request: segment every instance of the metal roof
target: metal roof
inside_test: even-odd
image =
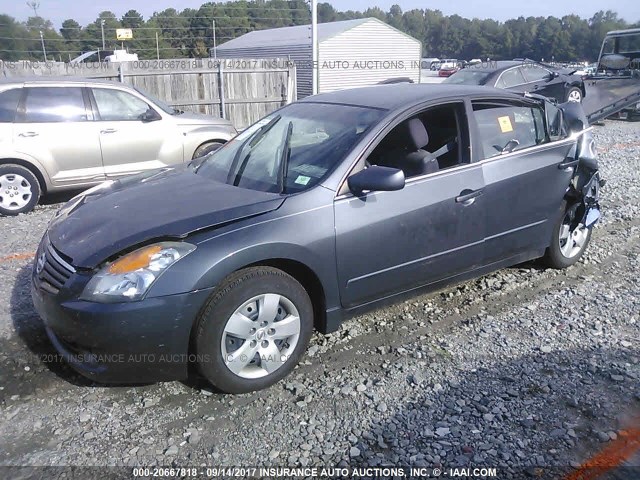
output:
[[[489,98],[523,99],[523,96],[508,91],[485,86],[441,84],[390,84],[348,89],[317,95],[305,98],[300,102],[314,102],[343,104],[393,110],[433,100],[458,99],[471,96],[482,96]]]
[[[217,51],[223,51],[227,49],[250,48],[260,47],[310,44],[311,40],[311,25],[302,25],[298,26],[253,31],[229,41],[217,47]],[[393,29],[406,36],[413,38],[376,18],[371,17],[359,19],[318,24],[318,42],[322,42],[353,28],[368,22],[373,21],[381,23],[388,27]]]

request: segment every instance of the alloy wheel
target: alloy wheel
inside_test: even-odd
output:
[[[572,258],[579,254],[583,249],[587,240],[589,232],[587,227],[581,223],[574,225],[573,216],[568,212],[566,213],[559,231],[559,242],[560,250],[566,258]]]
[[[576,89],[575,89],[571,91],[570,90],[568,97],[568,101],[580,103],[582,100],[582,95],[580,91]]]
[[[296,348],[301,332],[300,316],[296,307],[287,297],[278,294],[266,293],[252,298],[241,305],[231,316],[226,323],[222,337],[221,349],[225,365],[232,372],[240,377],[248,379],[262,378],[272,373],[284,365]]]

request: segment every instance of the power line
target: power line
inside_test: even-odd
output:
[[[101,42],[101,38],[70,39],[65,39],[64,37],[58,38],[45,38],[45,41],[50,42]],[[199,36],[197,37],[168,37],[165,39],[174,41],[177,40],[182,40],[213,39],[213,36]],[[28,40],[39,41],[39,37],[0,37],[0,40],[23,40],[30,41]],[[155,41],[154,37],[141,37],[135,38],[132,41],[152,39]],[[237,37],[223,36],[215,36],[219,39],[232,39]],[[117,39],[112,41],[118,41]]]
[[[0,52],[15,53],[37,53],[42,54],[42,50],[20,50],[4,49],[0,49]],[[83,50],[55,50],[51,53],[57,54],[66,53],[74,53],[83,52]],[[160,47],[159,50],[187,50],[191,47],[184,46],[186,47]],[[138,48],[132,49],[133,53],[137,52],[146,51],[156,51],[155,47],[151,48]]]

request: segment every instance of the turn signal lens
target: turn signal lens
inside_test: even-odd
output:
[[[110,274],[122,274],[132,272],[142,268],[148,267],[153,256],[161,252],[164,248],[160,245],[152,245],[135,251],[117,260],[110,265],[106,271]]]

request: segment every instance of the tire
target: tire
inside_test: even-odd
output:
[[[582,90],[578,87],[572,86],[567,92],[565,101],[572,101],[577,103],[581,103],[583,98],[583,94]]]
[[[0,215],[9,216],[13,216],[32,211],[39,201],[41,190],[39,182],[35,175],[28,169],[22,166],[14,164],[4,164],[0,166]]]
[[[592,232],[592,228],[587,228],[578,223],[580,218],[582,218],[581,205],[575,204],[567,208],[566,202],[563,203],[563,213],[554,226],[550,244],[546,251],[543,261],[548,267],[558,269],[563,269],[573,265],[578,262],[586,250],[589,244]]]
[[[193,155],[192,159],[203,157],[217,150],[225,144],[221,142],[214,141],[212,142],[208,142],[201,145],[196,149]]]
[[[306,350],[314,326],[313,307],[308,294],[299,282],[281,270],[269,267],[253,267],[241,270],[229,276],[211,295],[197,321],[195,343],[199,369],[203,376],[220,391],[237,394],[264,389],[278,382],[293,370]]]

